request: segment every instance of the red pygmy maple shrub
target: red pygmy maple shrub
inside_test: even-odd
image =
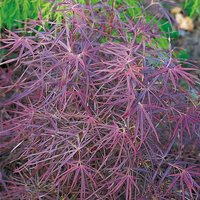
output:
[[[3,199],[47,199],[51,200],[60,199],[100,199],[104,200],[109,199],[198,199],[200,186],[200,167],[198,159],[200,112],[197,100],[191,97],[190,90],[197,82],[197,78],[189,72],[196,69],[185,67],[173,57],[171,48],[167,51],[157,48],[155,44],[155,39],[161,36],[155,25],[145,22],[144,18],[132,19],[125,15],[122,20],[118,9],[114,9],[107,4],[101,3],[92,6],[75,4],[70,1],[57,5],[66,7],[63,11],[55,10],[64,13],[65,17],[62,24],[44,22],[41,18],[37,21],[27,22],[27,29],[34,34],[28,36],[8,31],[8,37],[0,40],[8,51],[8,55],[15,53],[15,57],[2,62],[0,87],[1,93],[1,113],[0,148],[1,152],[0,177],[0,193]]]

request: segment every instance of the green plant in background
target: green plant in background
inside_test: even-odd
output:
[[[184,4],[183,5],[184,9],[190,17],[194,18],[195,17],[200,17],[200,0],[185,0]]]
[[[53,4],[51,2],[42,0],[2,0],[0,3],[0,29],[5,28],[12,30],[12,29],[24,27],[21,21],[26,21],[29,19],[37,19],[39,11],[42,13],[44,18],[53,19],[57,21],[61,21],[62,17],[63,16],[59,13],[55,12],[50,12]],[[55,3],[60,1],[57,0],[53,2]]]

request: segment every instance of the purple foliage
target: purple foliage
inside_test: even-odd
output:
[[[113,9],[106,4],[84,5],[63,2],[65,17],[62,24],[51,23],[48,27],[40,21],[27,22],[27,30],[32,31],[34,36],[22,36],[8,31],[8,37],[0,41],[9,49],[8,56],[13,52],[17,53],[17,57],[2,62],[2,67],[0,77],[1,105],[0,149],[1,153],[0,172],[0,194],[2,199],[45,199],[49,200],[62,199],[100,199],[104,200],[109,199],[199,199],[200,184],[200,164],[198,160],[200,129],[200,110],[197,100],[193,99],[187,88],[192,88],[197,81],[196,77],[189,72],[196,69],[184,67],[181,63],[172,57],[172,50],[164,51],[156,47],[154,38],[159,37],[160,33],[142,18],[137,20],[128,18],[122,20],[117,9]],[[43,30],[38,32],[38,27]]]

